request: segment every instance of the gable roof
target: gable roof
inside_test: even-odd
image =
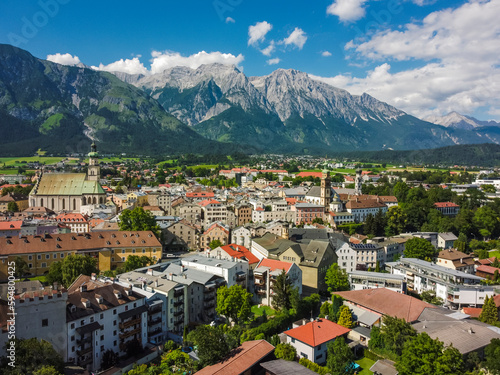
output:
[[[419,317],[425,308],[435,308],[437,307],[413,297],[384,288],[378,288],[376,289],[369,289],[352,291],[336,292],[334,293],[349,301],[363,307],[382,314],[403,319],[410,323],[418,320]]]
[[[208,366],[198,371],[196,374],[201,375],[238,375],[244,373],[268,355],[273,352],[274,346],[269,343],[265,340],[256,340],[254,341],[245,341],[242,345],[235,349],[221,362],[211,366]]]
[[[229,256],[241,259],[245,257],[249,264],[259,263],[259,259],[253,254],[252,254],[250,250],[243,246],[235,244],[227,244],[229,245],[224,245],[220,247],[229,255]]]
[[[285,270],[286,273],[288,273],[293,264],[293,263],[284,262],[282,261],[264,258],[259,262],[257,268],[262,267],[267,267],[271,270],[269,271],[272,272],[276,270]]]
[[[300,264],[301,266],[314,267],[318,267],[323,259],[327,250],[329,246],[331,246],[329,241],[321,240],[314,240],[310,241],[306,248],[302,247],[302,251],[304,256],[304,258]],[[335,254],[334,248],[331,248],[331,253]]]
[[[65,195],[76,196],[86,194],[105,194],[105,192],[98,181],[92,181],[86,180],[86,174],[82,173],[49,173],[47,174],[43,174],[39,182],[31,192],[30,195],[42,196],[43,195]]]
[[[328,342],[351,331],[351,329],[346,328],[328,320],[324,319],[318,319],[314,321],[286,331],[284,333],[289,336],[294,338],[312,347],[315,347],[326,342]]]
[[[0,231],[20,230],[23,223],[22,219],[18,221],[0,221]]]
[[[456,207],[460,207],[460,206],[452,202],[438,202],[434,203],[434,206],[438,208]]]

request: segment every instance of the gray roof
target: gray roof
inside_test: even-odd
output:
[[[383,280],[397,280],[404,281],[405,277],[404,275],[397,274],[393,274],[377,272],[362,271],[354,270],[347,273],[351,275],[372,280],[376,279]]]
[[[23,281],[15,283],[14,288],[15,286],[15,294],[20,294],[26,292],[34,291],[43,290],[44,288],[42,284],[39,280],[35,280],[33,281]],[[0,285],[0,297],[6,300],[7,300],[8,284],[6,283]]]
[[[290,375],[294,374],[309,375],[316,375],[316,373],[308,369],[297,362],[284,360],[282,358],[277,360],[270,361],[268,362],[264,362],[260,364],[263,368],[267,370],[267,372],[273,375]]]
[[[385,375],[397,375],[398,373],[394,365],[394,362],[384,359],[382,360],[378,360],[375,364],[371,366],[370,371],[375,372],[378,374]]]
[[[182,264],[186,265],[189,268],[188,262],[200,264],[208,266],[217,266],[226,269],[230,269],[238,266],[240,262],[234,262],[230,260],[225,259],[209,258],[207,256],[197,255],[192,255],[192,256],[181,259]]]
[[[317,240],[319,239],[328,240],[329,237],[326,229],[308,228],[293,228],[289,230],[289,236],[290,238],[294,237],[294,240],[298,242],[303,242],[311,240]]]
[[[208,283],[212,280],[216,278],[221,278],[221,277],[209,273],[186,267],[183,269],[181,265],[171,263],[167,267],[162,273],[167,274],[173,273],[175,281],[185,284],[190,280],[204,285]]]
[[[315,204],[307,203],[297,203],[296,202],[295,207],[304,208],[319,208],[323,207],[323,206]]]
[[[484,278],[467,273],[453,269],[444,267],[436,264],[415,258],[402,258],[395,264],[401,264],[401,262],[407,262],[414,265],[425,268],[431,268],[436,271],[457,277],[460,277],[466,279],[470,279],[479,281],[484,279]]]
[[[446,241],[457,240],[458,238],[457,236],[450,232],[446,232],[444,233],[439,233],[438,236],[439,237]]]
[[[313,197],[320,197],[321,195],[321,187],[319,186],[312,186],[306,194],[306,196]]]
[[[332,253],[335,254],[334,257],[336,256],[335,251],[328,240],[311,240],[308,245],[304,249],[304,245],[301,246],[304,257],[303,261],[300,263],[301,266],[318,267],[320,263],[323,259],[329,247]]]
[[[121,282],[128,282],[134,284],[134,285],[141,284],[141,286],[145,282],[147,286],[166,293],[180,284],[162,277],[163,275],[156,273],[156,275],[150,275],[146,273],[132,271],[130,272],[124,273],[117,276]],[[158,280],[158,287],[153,283]]]

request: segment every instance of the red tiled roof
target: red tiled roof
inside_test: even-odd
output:
[[[498,268],[486,265],[482,265],[477,268],[476,272],[482,272],[493,275],[496,272],[494,271],[499,271],[500,273],[500,269]]]
[[[491,257],[489,258],[484,259],[480,259],[477,261],[481,264],[486,265],[492,264],[495,261],[496,257]]]
[[[230,244],[222,246],[221,247],[229,256],[241,259],[243,257],[247,259],[250,265],[251,264],[258,263],[259,259],[253,254],[252,254],[250,250],[243,246],[235,244]]]
[[[351,331],[351,330],[328,320],[324,319],[319,319],[317,320],[295,328],[285,331],[285,334],[298,340],[312,347],[315,347],[326,342],[328,342],[336,338],[344,335]]]
[[[0,231],[16,230],[20,230],[21,227],[23,222],[22,220],[18,221],[10,221],[0,222]]]
[[[258,267],[269,267],[271,272],[277,269],[285,270],[285,272],[288,272],[293,264],[293,263],[284,262],[282,261],[264,258],[263,258],[258,265]]]
[[[87,218],[83,215],[78,213],[69,213],[67,214],[60,214],[54,218],[58,221],[67,222],[87,222]]]
[[[210,191],[202,191],[198,192],[187,192],[186,195],[187,198],[202,198],[206,197],[211,198],[215,196],[214,192]]]
[[[413,297],[384,288],[371,289],[351,291],[335,292],[339,296],[358,305],[381,314],[404,319],[409,323],[416,321],[425,308],[435,308],[437,307]]]
[[[441,208],[454,207],[458,207],[460,206],[452,202],[437,202],[433,204],[435,205],[435,207]]]
[[[493,296],[494,301],[497,308],[500,308],[500,295],[497,295]]]
[[[210,204],[221,204],[220,202],[214,199],[208,199],[204,200],[198,203],[198,205],[205,207],[206,206]]]
[[[208,366],[195,373],[198,375],[237,375],[245,373],[253,366],[270,354],[274,350],[274,346],[269,343],[265,340],[257,340],[253,341],[247,341],[237,348],[232,351],[228,357],[221,362],[211,366]]]
[[[285,170],[276,170],[273,169],[269,170],[260,170],[261,173],[289,173]]]
[[[286,201],[288,205],[295,205],[297,203],[297,199],[295,198],[285,198]]]
[[[463,309],[463,313],[469,315],[473,318],[478,318],[482,311],[482,308],[478,308],[464,307]]]

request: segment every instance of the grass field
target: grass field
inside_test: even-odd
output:
[[[264,311],[265,311],[267,316],[270,316],[275,315],[276,311],[271,308],[267,306],[263,306],[259,308],[258,305],[254,305],[251,307],[251,311],[256,317],[259,316],[263,315]]]
[[[370,375],[374,373],[368,369],[372,368],[370,367],[376,362],[372,360],[365,357],[355,362],[361,366],[362,370],[357,374],[362,375]]]
[[[0,157],[0,165],[13,166],[23,166],[30,162],[37,162],[48,164],[53,164],[59,162],[64,159],[67,159],[64,157],[44,157],[32,156],[28,157],[22,156],[24,157]],[[24,161],[25,163],[21,163]]]

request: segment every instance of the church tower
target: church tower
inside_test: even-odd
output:
[[[89,163],[87,176],[87,180],[94,181],[99,181],[100,177],[100,175],[99,154],[98,154],[95,142],[93,142],[91,146],[91,151],[88,155],[89,159]]]
[[[329,207],[330,202],[331,198],[331,184],[330,173],[327,169],[322,171],[321,184],[320,201],[320,205],[324,207],[326,211]]]
[[[355,184],[355,195],[362,195],[362,171],[361,169],[357,169],[356,171]]]

